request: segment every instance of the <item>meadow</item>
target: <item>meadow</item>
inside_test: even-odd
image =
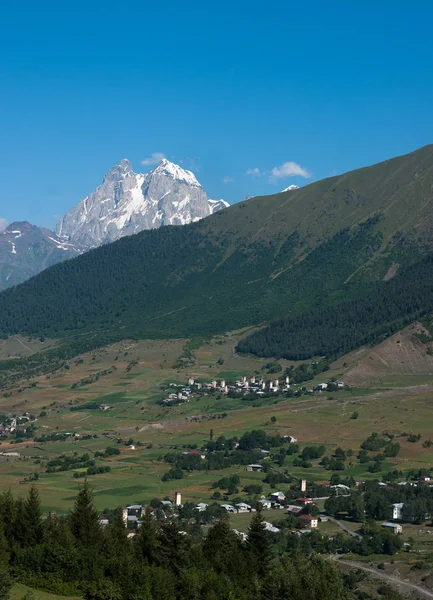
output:
[[[153,498],[173,497],[174,491],[181,491],[184,500],[209,501],[214,490],[210,489],[213,482],[231,473],[237,473],[241,479],[240,487],[252,482],[260,483],[264,475],[246,472],[245,467],[236,466],[220,471],[199,471],[188,474],[182,480],[160,481],[169,467],[162,457],[174,447],[201,445],[209,439],[211,428],[215,439],[219,436],[239,436],[252,429],[264,429],[269,433],[295,436],[301,445],[324,444],[329,455],[339,446],[356,453],[364,439],[373,432],[410,433],[421,434],[421,439],[416,444],[400,437],[401,450],[398,457],[386,460],[381,467],[383,471],[430,467],[433,463],[433,449],[421,447],[430,437],[431,394],[428,381],[418,385],[415,391],[378,382],[368,387],[353,387],[341,391],[294,398],[282,397],[249,401],[217,395],[200,397],[175,407],[157,405],[169,383],[187,383],[189,376],[204,381],[266,375],[266,359],[235,355],[233,350],[239,335],[235,333],[195,345],[191,364],[179,368],[179,358],[185,354],[186,340],[123,342],[78,357],[56,372],[21,384],[0,399],[0,413],[30,413],[37,415],[37,435],[68,434],[66,441],[28,442],[16,444],[3,440],[0,450],[20,452],[20,460],[0,458],[0,489],[11,487],[15,494],[24,494],[31,484],[30,479],[37,473],[37,483],[45,510],[69,511],[82,479],[74,478],[74,471],[45,473],[46,462],[63,454],[93,454],[109,447],[119,448],[121,454],[105,459],[103,464],[111,467],[111,472],[89,476],[98,510],[136,502],[147,502]],[[292,476],[313,481],[328,481],[332,474],[314,461],[310,469],[293,466],[294,456],[287,456],[284,466]],[[348,460],[343,475],[366,479],[380,476],[366,471],[367,466]],[[308,387],[332,377],[344,378],[344,371],[352,366],[348,363],[345,367],[339,365],[308,383]],[[106,403],[111,410],[74,410],[89,402]],[[91,383],[84,383],[96,374],[102,374]],[[272,490],[267,484],[263,484],[264,494]],[[135,450],[125,444],[132,439]],[[280,361],[283,368],[293,363]],[[225,418],[211,418],[226,412]]]

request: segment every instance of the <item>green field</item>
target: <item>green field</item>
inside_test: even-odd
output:
[[[93,454],[109,447],[120,448],[121,455],[97,461],[97,465],[109,465],[112,472],[89,476],[99,510],[135,502],[146,502],[155,497],[172,497],[175,491],[181,491],[185,500],[210,501],[212,482],[235,471],[241,478],[241,488],[250,482],[261,482],[263,474],[246,472],[245,467],[232,467],[223,471],[194,471],[181,480],[161,481],[161,477],[170,468],[161,458],[175,446],[201,445],[209,439],[209,432],[212,428],[215,436],[239,436],[252,429],[264,429],[269,432],[297,437],[301,447],[309,444],[324,444],[329,455],[339,446],[357,452],[363,440],[372,432],[419,433],[423,437],[416,444],[399,437],[401,452],[397,458],[386,460],[382,465],[382,472],[398,469],[404,472],[412,468],[430,467],[433,462],[433,450],[422,446],[422,442],[430,438],[431,392],[421,386],[430,380],[424,377],[417,393],[405,393],[403,377],[395,389],[384,384],[352,388],[333,393],[295,398],[271,398],[248,402],[219,395],[194,398],[188,403],[173,407],[161,407],[156,402],[165,395],[164,388],[170,383],[186,383],[190,376],[207,382],[220,377],[235,379],[244,375],[266,376],[264,360],[232,353],[237,337],[231,335],[214,339],[194,350],[195,363],[188,368],[172,369],[184,347],[184,340],[125,342],[90,353],[71,363],[70,367],[32,381],[36,387],[16,387],[10,396],[0,398],[0,412],[27,412],[38,415],[43,410],[47,416],[37,416],[37,434],[70,433],[67,441],[13,444],[3,440],[0,451],[19,451],[20,460],[0,458],[0,488],[11,487],[16,494],[25,494],[31,483],[27,480],[36,472],[39,477],[37,483],[45,510],[64,512],[70,509],[82,479],[74,478],[74,471],[45,473],[45,463],[63,454]],[[287,456],[284,467],[291,475],[311,481],[328,481],[332,473],[315,462],[309,469],[293,466],[294,456]],[[343,474],[357,478],[377,478],[381,474],[371,474],[355,459],[347,461]],[[113,365],[117,366],[113,373],[85,386],[71,387],[93,373],[103,371]],[[333,376],[344,377],[345,368],[337,365],[327,373],[319,375],[308,386]],[[91,401],[111,405],[111,410],[70,410]],[[135,443],[134,451],[124,445],[131,437]],[[269,493],[272,489],[265,483],[262,492]],[[291,363],[280,360],[283,369]],[[217,419],[211,417],[223,413],[227,416]],[[350,418],[356,410],[358,419]]]

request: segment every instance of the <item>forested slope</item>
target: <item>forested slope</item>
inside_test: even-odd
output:
[[[390,281],[377,284],[364,297],[313,310],[293,318],[281,319],[241,341],[238,347],[238,351],[264,356],[273,356],[296,360],[305,359],[317,356],[337,357],[364,344],[380,341],[411,322],[433,310],[433,253],[429,255]]]
[[[393,264],[398,272],[417,261],[432,248],[431,212],[433,175],[433,145],[408,155],[312,184],[301,189],[242,202],[197,223],[181,227],[164,227],[123,239],[51,268],[25,283],[0,294],[0,332],[4,335],[17,332],[69,339],[77,350],[128,337],[166,337],[207,335],[327,308],[346,300],[360,298],[379,282]]]

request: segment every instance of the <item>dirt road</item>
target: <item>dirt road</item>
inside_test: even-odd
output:
[[[368,566],[361,562],[346,560],[341,555],[333,555],[330,559],[350,568],[360,569],[373,575],[379,579],[388,583],[390,583],[397,587],[400,591],[407,592],[416,592],[421,599],[428,598],[433,598],[433,592],[415,584],[405,581],[398,577],[384,573],[383,571]]]

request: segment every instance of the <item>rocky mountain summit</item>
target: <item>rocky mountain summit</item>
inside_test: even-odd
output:
[[[145,230],[157,228],[163,225],[182,225],[199,220],[229,206],[224,200],[210,200],[192,172],[164,159],[148,174],[136,174],[127,158],[123,159],[106,174],[101,185],[93,192],[82,200],[59,221],[55,233],[47,229],[35,226],[27,222],[13,223],[0,232],[0,290],[22,282],[54,264],[82,253],[90,249]]]
[[[106,174],[102,183],[95,191],[85,198],[62,218],[57,225],[57,234],[63,239],[92,247],[113,241],[127,235],[131,235],[146,229],[158,228],[163,225],[182,225],[199,220],[229,205],[222,200],[208,200],[207,195],[193,173],[165,159],[160,162],[153,170],[146,174],[135,174],[128,159],[123,159]]]

